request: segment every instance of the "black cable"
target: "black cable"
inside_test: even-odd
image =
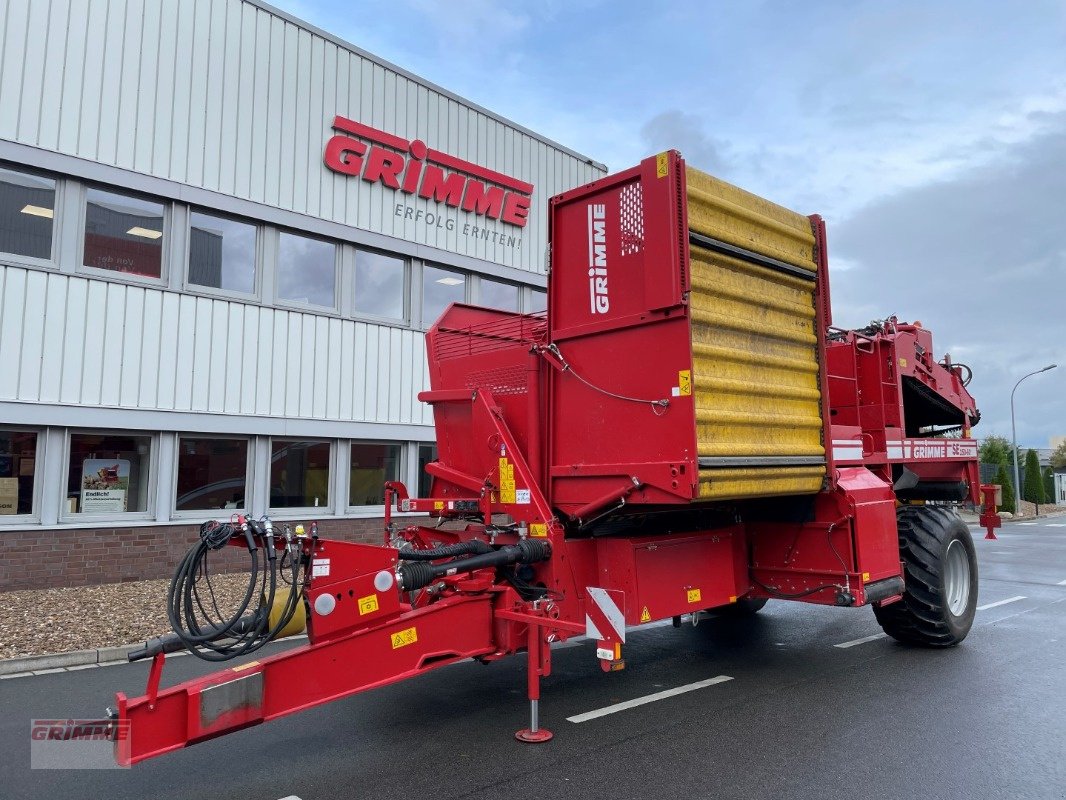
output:
[[[285,544],[280,563],[273,545],[272,527],[268,521],[262,524],[250,520],[240,528],[228,523],[209,522],[200,527],[200,541],[189,550],[177,568],[168,591],[167,614],[175,636],[185,648],[203,660],[223,661],[251,653],[273,639],[291,620],[302,598],[299,570],[304,559],[291,557]],[[243,597],[232,614],[226,617],[219,608],[208,565],[210,552],[224,548],[231,539],[243,535],[247,543],[249,556],[248,581]],[[269,617],[277,592],[279,570],[289,589],[289,596],[275,625],[269,626]],[[261,558],[259,542],[266,544],[266,556]],[[201,596],[206,586],[207,597]]]

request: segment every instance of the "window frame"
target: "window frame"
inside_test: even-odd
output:
[[[169,284],[173,229],[172,225],[174,202],[170,199],[158,197],[112,185],[84,181],[79,183],[76,190],[79,206],[77,246],[74,272],[79,275],[137,285],[159,288],[167,288]],[[93,189],[115,195],[126,196],[146,202],[160,203],[163,210],[163,232],[160,259],[160,274],[158,278],[85,265],[85,241],[87,233],[87,214],[88,192]]]
[[[64,433],[64,446],[61,472],[58,522],[64,524],[84,522],[128,521],[141,520],[156,521],[155,503],[157,490],[159,442],[160,432],[135,429],[99,428],[65,428]],[[149,438],[149,451],[147,458],[149,473],[146,490],[147,496],[145,511],[109,512],[103,513],[69,512],[67,508],[72,438],[75,435],[90,435],[109,436],[128,435]]]
[[[352,319],[395,326],[410,327],[412,315],[412,266],[410,257],[403,254],[387,252],[353,243],[352,247],[353,253],[349,299]],[[360,252],[365,252],[398,260],[401,264],[402,277],[401,318],[374,314],[357,310],[358,276],[358,261]]]
[[[377,516],[383,514],[385,509],[385,504],[355,505],[351,504],[351,449],[353,445],[395,445],[399,450],[399,455],[397,467],[397,480],[406,484],[406,470],[408,459],[407,453],[409,440],[365,439],[349,439],[347,448],[348,456],[344,465],[344,515]]]
[[[269,235],[273,241],[273,304],[277,307],[325,315],[339,315],[341,307],[341,295],[344,290],[342,283],[342,257],[343,243],[330,237],[314,235],[293,229],[280,226],[268,225]],[[334,301],[332,306],[328,306],[288,299],[280,296],[281,252],[281,240],[285,234],[313,240],[333,245],[334,249]]]
[[[279,436],[267,436],[265,475],[266,481],[263,507],[268,515],[272,518],[306,517],[310,515],[320,518],[336,516],[336,498],[327,497],[325,504],[318,506],[305,506],[275,507],[271,505],[271,482],[273,443],[278,442],[304,442],[318,444],[326,444],[330,447],[328,460],[330,473],[327,477],[327,491],[336,492],[334,485],[338,447],[337,440],[323,437]]]
[[[522,313],[523,302],[522,291],[523,286],[520,284],[478,273],[478,296],[477,305],[487,308],[508,313]],[[482,294],[482,290],[485,283],[490,283],[495,284],[513,289],[515,293],[515,304],[513,309],[505,309],[493,306],[487,304]]]
[[[181,278],[180,292],[198,294],[223,299],[268,306],[263,297],[264,273],[266,267],[265,248],[266,232],[271,229],[277,232],[280,228],[261,220],[248,218],[211,208],[191,204],[187,204],[183,247],[184,261]],[[253,287],[251,293],[247,293],[195,283],[190,281],[190,273],[192,254],[192,216],[197,213],[252,226],[255,230],[255,245],[253,249]],[[276,305],[278,301],[276,297],[271,300]]]
[[[168,496],[170,518],[176,520],[192,518],[203,518],[214,512],[229,512],[235,514],[250,515],[251,499],[254,482],[254,436],[236,435],[185,431],[175,433],[175,441],[173,463],[173,474],[171,490]],[[178,510],[177,505],[177,492],[181,451],[181,440],[184,438],[208,440],[243,441],[246,445],[244,506],[232,509],[188,509]]]
[[[0,528],[6,528],[23,526],[30,524],[41,523],[41,509],[44,487],[44,471],[43,471],[45,443],[47,439],[47,432],[45,428],[39,428],[31,426],[11,425],[1,425],[0,432],[8,433],[33,433],[36,437],[34,483],[31,501],[31,514],[0,515]]]
[[[63,203],[70,183],[67,179],[44,170],[40,170],[9,162],[0,161],[0,169],[35,176],[53,181],[55,185],[54,193],[50,255],[47,260],[34,257],[0,251],[0,264],[56,271],[60,270],[59,251],[61,235],[61,223]]]

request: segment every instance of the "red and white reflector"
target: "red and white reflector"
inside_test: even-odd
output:
[[[593,587],[586,587],[587,598],[586,609],[586,636],[595,641],[612,641],[625,642],[626,627],[623,610],[624,604],[624,592]]]

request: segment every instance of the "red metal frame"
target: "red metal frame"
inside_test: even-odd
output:
[[[783,597],[821,604],[859,605],[900,599],[885,586],[903,584],[895,520],[899,474],[912,488],[961,484],[977,499],[977,451],[972,439],[923,438],[907,428],[907,398],[916,384],[941,415],[954,413],[967,436],[978,414],[956,365],[933,362],[930,332],[891,320],[875,331],[837,331],[819,354],[828,476],[821,493],[801,497],[711,505],[694,502],[698,469],[692,399],[668,394],[680,371],[692,367],[685,295],[688,278],[684,162],[673,152],[666,154],[667,180],[657,158],[551,200],[552,267],[547,318],[454,304],[426,335],[431,388],[419,396],[433,408],[439,459],[429,465],[431,497],[411,498],[402,482],[387,483],[384,542],[381,546],[303,539],[303,555],[312,574],[304,593],[309,625],[309,644],[161,690],[162,655],[155,659],[145,697],[118,696],[118,719],[129,723],[129,735],[116,742],[119,762],[131,763],[352,694],[419,675],[461,659],[494,660],[526,650],[531,724],[516,735],[523,741],[545,741],[552,736],[536,723],[541,680],[551,674],[551,642],[583,634],[597,637],[597,655],[605,671],[622,668],[625,627],[728,605],[742,598]],[[591,324],[574,305],[596,301],[597,284],[588,285],[588,232],[562,211],[577,198],[614,197],[639,190],[644,201],[643,239],[607,268],[613,309]],[[550,559],[517,567],[464,569],[462,558],[449,563],[447,575],[411,595],[398,587],[402,551],[477,539],[490,546],[514,545],[528,538],[550,542]],[[831,325],[824,223],[813,216],[818,268],[817,321],[824,331]],[[438,525],[398,525],[392,511],[430,513]],[[588,382],[638,400],[605,400]],[[614,357],[595,343],[610,335]],[[652,403],[666,391],[670,405]]]

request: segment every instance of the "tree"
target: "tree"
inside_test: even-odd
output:
[[[1053,471],[1051,467],[1047,467],[1044,471],[1044,486],[1045,502],[1053,504],[1058,500],[1055,496],[1054,475]]]
[[[1025,474],[1023,486],[1023,497],[1026,501],[1036,504],[1044,503],[1044,487],[1037,452],[1033,449],[1029,449],[1026,454],[1025,465]]]
[[[1005,460],[1000,462],[994,483],[1002,486],[1002,502],[999,508],[1002,511],[1014,513],[1015,509],[1014,488],[1008,473]]]
[[[981,443],[979,453],[980,462],[988,464],[994,464],[1007,463],[1011,449],[1011,443],[1004,437],[993,434],[984,439]]]
[[[1066,467],[1066,440],[1065,440],[1057,446],[1050,457],[1050,463],[1052,467],[1057,468]]]

